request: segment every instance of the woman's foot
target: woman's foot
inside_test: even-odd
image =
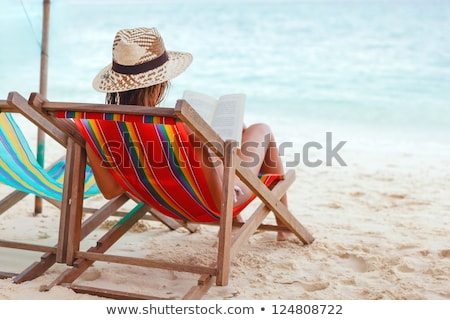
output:
[[[291,232],[282,231],[278,231],[277,236],[277,241],[283,241],[298,242],[298,238]]]

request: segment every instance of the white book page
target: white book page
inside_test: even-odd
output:
[[[231,94],[222,96],[219,100],[214,117],[211,125],[221,137],[225,140],[231,139],[236,140],[239,144],[241,141],[243,124],[245,100],[245,94]]]
[[[187,101],[200,115],[210,126],[213,120],[214,114],[218,101],[218,100],[204,94],[192,91],[186,90],[183,94],[183,99]]]

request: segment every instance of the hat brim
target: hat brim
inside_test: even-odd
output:
[[[147,87],[173,79],[184,71],[191,63],[193,59],[192,55],[189,53],[174,51],[167,51],[168,56],[169,58],[167,62],[155,69],[145,72],[133,75],[116,73],[112,68],[112,64],[110,64],[101,70],[94,79],[92,85],[98,91],[107,93],[116,92],[120,92],[143,88]]]

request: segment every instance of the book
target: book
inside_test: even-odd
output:
[[[245,103],[246,98],[245,94],[240,93],[223,95],[217,99],[205,94],[193,91],[187,90],[183,93],[183,97],[216,132],[225,140],[231,139],[241,143],[243,126]]]

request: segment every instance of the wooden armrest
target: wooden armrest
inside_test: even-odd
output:
[[[8,104],[7,100],[0,100],[0,112],[18,112],[17,108]]]

